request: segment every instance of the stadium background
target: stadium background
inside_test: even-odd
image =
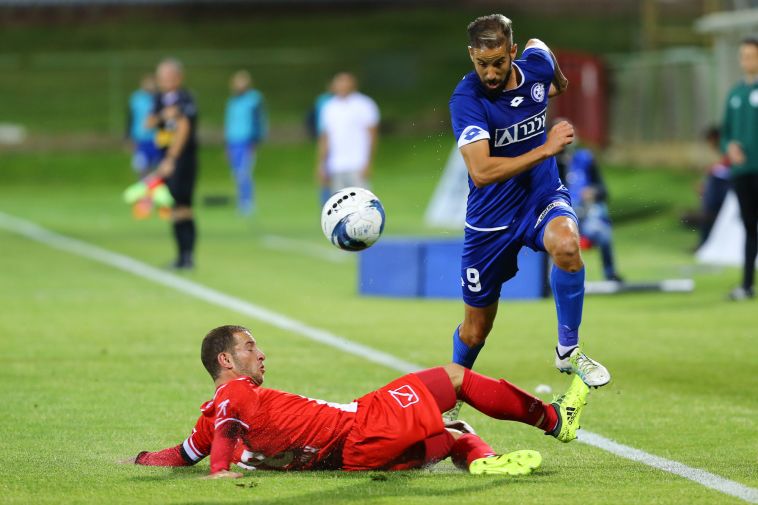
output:
[[[314,149],[302,126],[308,109],[334,71],[353,69],[382,109],[382,131],[374,184],[388,211],[388,235],[450,234],[426,228],[422,216],[452,146],[446,105],[453,85],[470,67],[465,52],[465,24],[477,15],[498,9],[514,19],[517,43],[536,35],[561,52],[598,56],[608,70],[608,143],[599,151],[610,187],[620,269],[632,280],[693,276],[697,287],[693,294],[647,294],[588,299],[584,330],[591,353],[607,357],[617,383],[593,396],[584,427],[621,443],[757,487],[755,305],[728,305],[722,298],[739,277],[738,270],[703,268],[691,258],[696,233],[680,224],[680,213],[696,205],[702,128],[719,119],[725,89],[737,78],[735,48],[740,36],[756,29],[755,5],[749,1],[378,2],[91,2],[87,1],[0,1],[0,211],[158,267],[168,260],[170,245],[165,222],[134,222],[118,195],[133,178],[123,140],[127,98],[141,75],[167,54],[182,59],[201,111],[202,167],[199,196],[233,193],[221,146],[221,124],[229,74],[248,67],[268,101],[273,130],[256,166],[261,209],[251,221],[238,218],[231,207],[199,207],[199,267],[192,280],[427,367],[448,360],[449,334],[461,315],[459,303],[358,298],[355,259],[330,248],[319,234],[317,193],[312,175]],[[269,355],[270,385],[343,402],[392,378],[397,372],[303,339],[297,335],[25,239],[4,226],[0,233],[0,301],[4,308],[0,324],[0,395],[8,409],[0,423],[0,490],[5,503],[118,502],[285,502],[374,503],[485,502],[688,503],[742,503],[746,501],[586,445],[559,447],[521,427],[503,426],[468,411],[463,412],[496,447],[535,447],[546,455],[546,469],[531,480],[473,481],[442,466],[438,471],[391,475],[254,475],[239,487],[196,482],[206,467],[183,472],[118,467],[112,462],[142,449],[168,445],[184,437],[210,387],[196,357],[197,340],[211,327],[229,321],[252,325]],[[548,363],[553,331],[551,300],[506,305],[492,340],[477,366],[489,375],[504,375],[530,389],[543,382],[558,390],[565,385]],[[586,254],[590,278],[600,278],[596,251]]]

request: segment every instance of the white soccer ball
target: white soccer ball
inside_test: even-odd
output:
[[[359,251],[367,248],[376,242],[382,234],[385,220],[385,213],[382,205],[377,196],[367,189],[355,187],[351,187],[340,190],[330,197],[322,209],[321,220],[322,230],[329,241],[340,249],[351,251]]]

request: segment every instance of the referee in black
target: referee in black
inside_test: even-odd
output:
[[[194,265],[193,253],[196,240],[196,227],[192,208],[193,196],[197,174],[197,110],[193,97],[183,86],[184,73],[182,64],[178,60],[169,58],[161,61],[157,67],[156,76],[159,91],[156,95],[152,112],[147,121],[148,127],[157,129],[156,142],[164,155],[155,172],[156,176],[164,180],[175,202],[172,211],[173,229],[178,251],[177,258],[172,266],[177,269],[192,269]]]

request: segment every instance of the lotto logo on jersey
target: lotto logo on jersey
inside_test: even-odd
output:
[[[546,109],[543,109],[541,112],[509,127],[496,129],[495,142],[495,147],[501,147],[526,140],[543,133],[545,129],[546,119]]]
[[[419,398],[415,392],[409,385],[404,385],[396,389],[388,391],[389,393],[402,408],[406,408],[410,406],[419,402]]]
[[[475,125],[472,125],[465,128],[461,134],[458,140],[458,146],[459,148],[465,145],[484,139],[489,139],[490,137],[489,133],[485,130]]]

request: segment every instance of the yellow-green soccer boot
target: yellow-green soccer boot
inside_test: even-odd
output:
[[[528,475],[541,466],[542,458],[539,452],[532,450],[519,450],[507,454],[491,456],[477,459],[472,462],[469,467],[469,473],[476,475],[506,475],[511,476]]]
[[[577,374],[574,378],[569,388],[564,395],[560,396],[551,404],[558,414],[558,423],[555,429],[550,434],[562,442],[566,443],[576,439],[576,433],[579,428],[580,418],[583,408],[586,404],[586,399],[589,392],[589,388]]]

